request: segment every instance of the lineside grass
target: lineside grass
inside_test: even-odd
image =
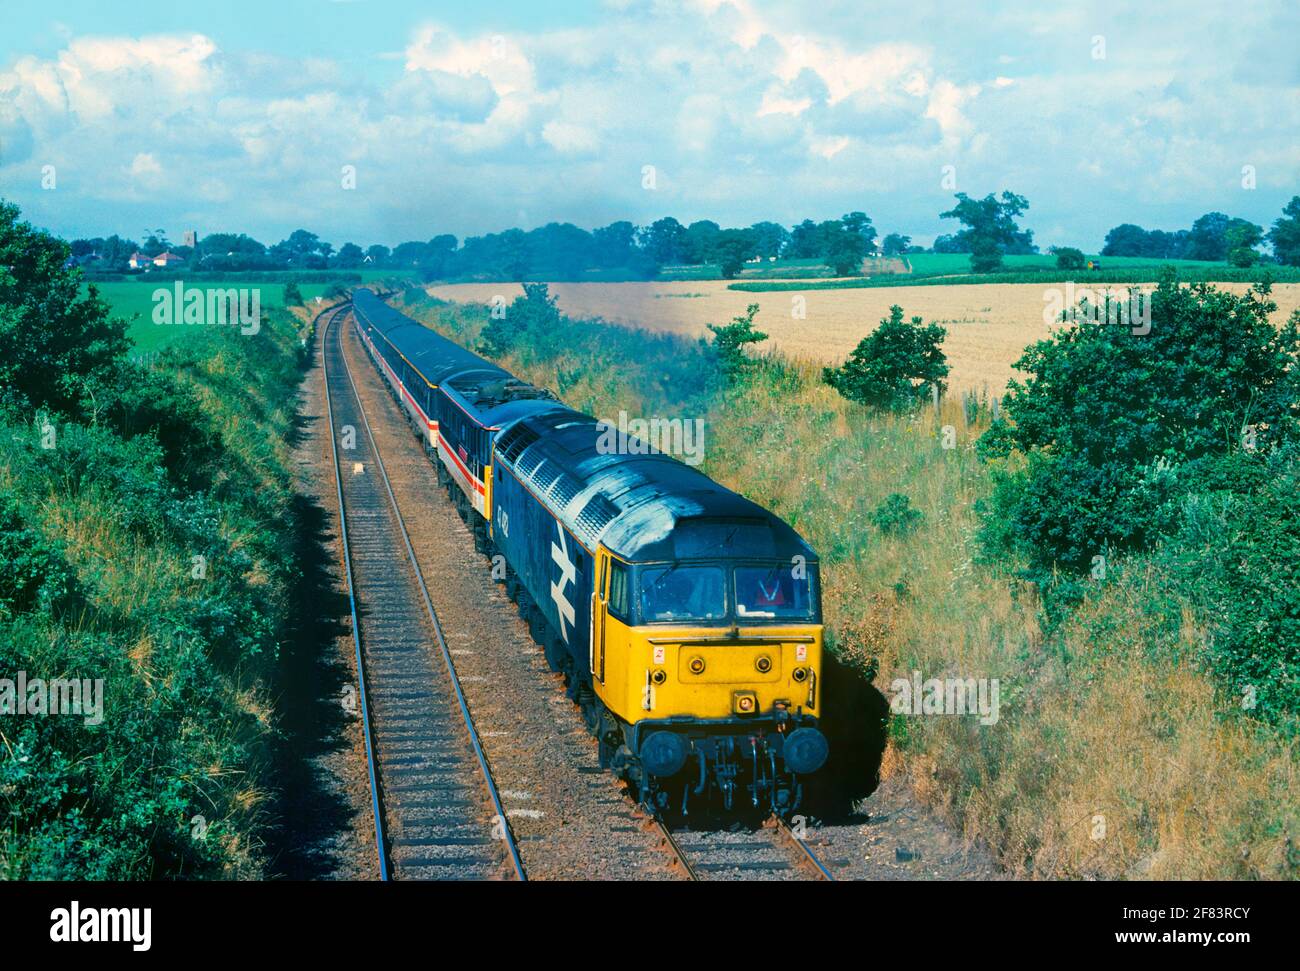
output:
[[[721,386],[701,342],[564,318],[545,336],[500,358],[502,364],[591,414],[706,418],[705,469],[711,476],[766,506],[793,523],[822,555],[828,641],[837,654],[886,692],[895,677],[1000,679],[1000,719],[990,726],[964,716],[895,716],[885,770],[904,774],[919,797],[968,836],[988,845],[1011,874],[1041,878],[1295,878],[1300,869],[1300,759],[1289,741],[1244,716],[1236,699],[1207,673],[1207,622],[1201,604],[1150,556],[1122,561],[1065,623],[1049,630],[1034,587],[1017,579],[1017,563],[981,563],[974,538],[981,520],[976,505],[992,491],[990,473],[974,456],[973,443],[989,422],[988,403],[948,400],[910,415],[870,413],[819,384],[819,367],[770,355],[739,390]],[[487,322],[487,308],[434,301],[419,291],[407,291],[404,310],[470,347]],[[924,517],[909,535],[884,535],[871,514],[893,494],[904,494]],[[943,448],[944,425],[955,430],[955,448]]]
[[[297,571],[290,436],[302,363],[299,327],[287,313],[271,309],[256,336],[241,336],[235,328],[196,327],[147,369],[134,371],[141,402],[181,438],[163,441],[152,432],[123,437],[92,400],[82,418],[45,427],[42,418],[0,411],[0,511],[5,537],[0,550],[7,572],[0,588],[0,677],[103,679],[103,710],[98,725],[73,715],[5,717],[0,724],[0,879],[82,879],[259,878],[267,873],[263,847],[271,791],[270,746],[274,731],[272,684],[279,646],[290,623],[290,595]],[[6,596],[40,582],[41,604]]]

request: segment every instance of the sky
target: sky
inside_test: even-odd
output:
[[[244,231],[269,244],[304,226],[337,245],[472,235],[565,220],[590,229],[623,218],[644,225],[664,215],[744,226],[765,218],[788,224],[864,210],[881,232],[902,231],[921,243],[961,227],[939,218],[957,190],[980,196],[1010,188],[1031,202],[1023,221],[1040,243],[1099,248],[1107,230],[1121,221],[1174,230],[1215,209],[1269,226],[1300,187],[1300,4],[1293,2],[1002,3],[716,0],[459,3],[382,0],[228,0],[222,3],[110,4],[88,0],[0,1],[0,196],[21,205],[25,218],[62,236]]]

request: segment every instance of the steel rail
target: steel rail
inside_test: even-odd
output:
[[[413,573],[421,593],[424,605],[432,625],[451,684],[486,787],[499,820],[514,872],[518,880],[525,882],[527,878],[512,830],[489,766],[441,626],[387,472],[352,373],[345,356],[341,355],[346,375],[374,454],[381,479],[391,504],[397,526],[402,538]]]

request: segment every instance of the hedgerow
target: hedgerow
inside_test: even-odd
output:
[[[61,269],[63,245],[19,222],[10,206],[0,221],[0,251],[19,255],[25,269],[0,292],[0,327],[22,328],[23,359],[46,363],[30,372],[0,371],[0,611],[0,679],[76,679],[103,686],[99,714],[20,714],[14,697],[0,714],[0,878],[89,879],[259,876],[273,721],[266,691],[287,626],[296,527],[287,446],[301,366],[296,327],[287,315],[274,310],[254,336],[216,327],[193,331],[147,370],[127,363],[119,326],[93,296],[77,301],[78,274]]]

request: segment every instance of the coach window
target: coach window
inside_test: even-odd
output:
[[[625,565],[615,560],[610,560],[610,572],[608,606],[610,613],[623,620],[627,620],[628,606],[628,593],[627,570]]]

